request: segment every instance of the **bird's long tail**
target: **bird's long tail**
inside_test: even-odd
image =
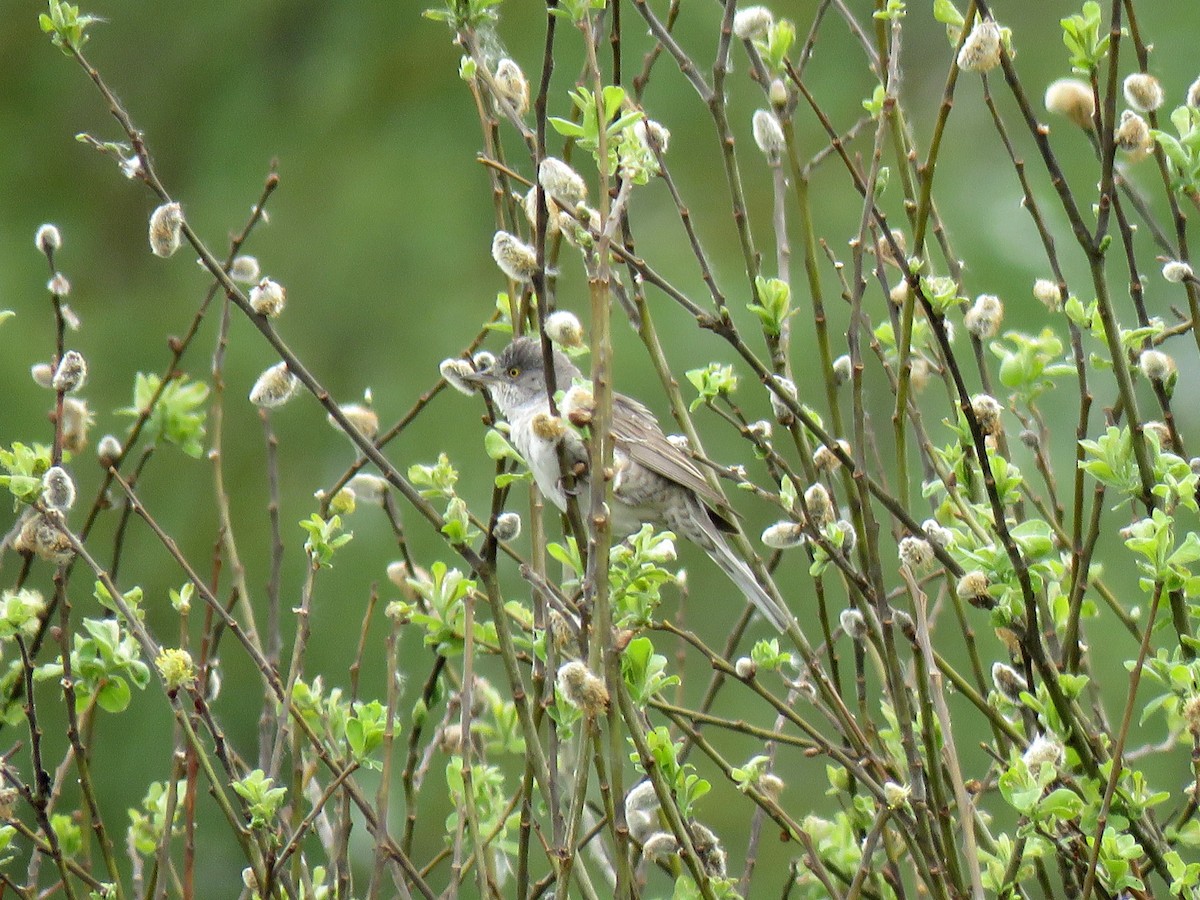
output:
[[[705,541],[702,545],[708,555],[736,585],[744,595],[768,621],[782,633],[787,631],[789,626],[796,618],[784,605],[761,586],[747,564],[735,554],[715,527],[706,530]]]

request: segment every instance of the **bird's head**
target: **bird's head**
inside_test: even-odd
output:
[[[534,338],[520,337],[508,345],[496,358],[491,366],[476,373],[468,379],[486,388],[502,412],[507,416],[512,410],[546,397],[546,381],[540,342]],[[553,354],[556,390],[566,390],[579,375],[579,371],[563,353],[555,350]]]

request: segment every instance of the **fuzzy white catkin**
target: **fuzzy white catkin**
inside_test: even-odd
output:
[[[182,229],[184,218],[180,204],[176,202],[169,202],[156,208],[150,217],[148,237],[152,252],[157,256],[164,258],[172,256],[182,244]]]
[[[1090,85],[1078,79],[1064,78],[1052,82],[1047,88],[1044,100],[1045,106],[1048,111],[1065,117],[1084,130],[1091,130],[1094,124],[1095,100]]]
[[[562,347],[573,348],[583,346],[583,330],[579,318],[573,313],[566,310],[558,310],[547,316],[545,324],[545,332],[552,342]]]
[[[443,379],[453,388],[464,395],[471,396],[476,392],[475,387],[467,382],[464,378],[474,374],[474,370],[470,362],[460,358],[448,358],[439,363],[439,372]]]
[[[774,113],[764,109],[755,111],[752,121],[752,129],[755,142],[758,147],[772,164],[779,162],[786,147],[786,140],[781,126]]]
[[[1152,112],[1161,107],[1164,101],[1164,92],[1160,82],[1153,75],[1138,72],[1128,75],[1123,84],[1123,92],[1126,100],[1132,108],[1140,112]]]
[[[546,157],[540,163],[538,173],[539,182],[546,193],[564,206],[573,208],[587,199],[587,186],[582,177],[572,168],[562,160],[552,157]]]
[[[99,441],[97,447],[97,457],[101,464],[106,468],[114,463],[120,456],[122,448],[120,440],[114,435],[110,434],[106,434]]]
[[[494,76],[494,81],[498,92],[512,107],[517,116],[523,116],[528,112],[530,100],[529,86],[528,81],[523,71],[517,63],[509,58],[503,58],[497,64]]]
[[[259,408],[270,409],[280,407],[296,396],[301,387],[299,380],[288,368],[285,362],[280,362],[264,371],[259,377],[249,394],[250,401]]]
[[[789,521],[782,521],[769,526],[762,532],[761,539],[763,544],[773,549],[788,549],[798,546],[804,542],[805,538],[802,526],[797,523]]]
[[[522,523],[520,515],[514,512],[505,512],[497,516],[492,532],[493,536],[497,541],[508,542],[515,540],[520,535]]]
[[[1178,260],[1169,260],[1163,265],[1162,272],[1163,278],[1170,283],[1180,283],[1192,277],[1193,277],[1193,270],[1189,263]]]
[[[1062,308],[1062,294],[1058,285],[1050,279],[1036,279],[1033,288],[1033,296],[1050,311],[1055,312]]]
[[[512,280],[520,282],[528,281],[537,272],[537,262],[535,250],[508,232],[502,230],[495,233],[492,244],[492,256],[498,267]]]
[[[736,37],[743,40],[765,37],[774,22],[774,16],[766,6],[756,5],[740,9],[735,13],[732,25],[733,32]]]
[[[229,273],[231,280],[243,284],[254,284],[260,280],[260,267],[257,258],[245,254],[235,257],[230,267]]]
[[[53,466],[44,473],[42,481],[43,492],[42,498],[46,505],[52,509],[61,510],[68,510],[74,505],[76,497],[75,484],[67,471],[60,466]]]
[[[58,250],[62,245],[61,231],[54,225],[50,223],[45,223],[38,228],[35,235],[35,247],[45,255],[49,255]]]
[[[998,24],[992,19],[979,19],[964,42],[957,58],[958,65],[962,70],[986,73],[1000,64],[1001,30]]]
[[[48,389],[52,389],[53,385],[54,369],[47,363],[37,363],[31,366],[30,372],[32,379],[38,386]]]
[[[339,407],[341,413],[352,425],[368,439],[374,439],[379,429],[379,416],[371,407],[359,404],[347,404]],[[341,427],[331,413],[327,418],[330,425],[335,428]]]
[[[82,354],[74,350],[68,350],[64,354],[54,373],[51,384],[54,390],[65,393],[72,393],[82,388],[86,381],[87,375],[87,364]]]
[[[249,302],[251,307],[255,312],[268,318],[276,318],[282,313],[286,305],[286,290],[283,286],[269,278],[264,278],[249,292]]]

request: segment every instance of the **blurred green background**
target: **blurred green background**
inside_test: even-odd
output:
[[[248,214],[274,158],[282,183],[248,249],[288,289],[289,307],[278,329],[339,401],[352,402],[369,387],[386,428],[437,378],[437,361],[458,352],[488,314],[503,283],[488,254],[494,221],[478,121],[447,28],[421,18],[421,2],[155,4],[125,0],[84,5],[105,20],[85,49],[143,130],[165,184],[218,256]],[[53,353],[53,321],[44,286],[48,273],[32,242],[39,223],[53,221],[65,234],[59,265],[73,285],[71,301],[84,326],[68,338],[92,366],[87,397],[97,417],[93,438],[128,427],[113,411],[129,403],[136,371],[160,371],[169,359],[166,336],[183,332],[208,282],[186,251],[164,261],[148,253],[145,223],[154,199],[73,137],[84,130],[105,141],[122,137],[83,71],[49,44],[36,25],[40,3],[7,0],[0,42],[0,305],[19,314],[0,329],[0,444],[49,440],[48,395],[30,382],[28,368]],[[976,76],[961,81],[937,174],[939,206],[958,257],[967,261],[968,293],[995,292],[1007,301],[1006,327],[1061,329],[1029,295],[1033,278],[1048,274],[1015,180],[994,135]],[[712,121],[690,87],[664,57],[645,97],[645,111],[673,131],[668,160],[739,322],[754,332]],[[250,325],[235,318],[225,372],[228,387],[226,457],[241,548],[258,603],[268,571],[263,433],[245,396],[258,373],[275,360]],[[383,576],[395,545],[385,521],[375,510],[361,509],[350,522],[356,538],[318,583],[308,671],[344,687],[371,584],[386,601],[396,594]],[[271,417],[280,439],[285,558],[284,609],[295,604],[304,568],[296,522],[314,509],[313,492],[330,483],[354,457],[310,397]],[[96,761],[113,822],[169,769],[164,703],[144,695],[118,720],[100,717]],[[217,532],[211,502],[211,465],[165,447],[147,468],[141,487],[149,508],[204,572]],[[446,392],[388,452],[402,469],[447,450],[462,470],[463,495],[485,504],[492,467],[482,453],[479,402]],[[902,96],[920,147],[927,147],[951,51],[926,2],[914,2],[905,32]],[[1045,84],[1070,73],[1057,22],[1072,3],[997,4],[998,18],[1014,29],[1020,75],[1039,112]],[[806,76],[839,129],[853,123],[874,83],[847,28],[830,16]],[[640,254],[704,306],[706,295],[664,186],[652,183],[633,198],[632,220]],[[750,138],[750,116],[763,102],[736,47],[730,111],[758,250],[771,263],[770,176]],[[1137,8],[1171,107],[1196,76],[1193,4],[1143,3]],[[169,635],[173,619],[164,594],[183,580],[144,528],[131,529],[120,584],[145,586],[152,626]],[[842,259],[857,228],[861,206],[838,162],[831,160],[815,176],[813,195],[819,234]],[[649,299],[676,375],[713,360],[733,361],[726,346],[653,291]],[[710,641],[720,642],[733,618],[729,587],[701,555],[686,547],[681,560],[693,574],[686,620]],[[252,669],[230,648],[219,710],[234,745],[254,746],[259,683]],[[1069,280],[1089,300],[1086,273],[1000,78],[992,84],[1059,241]],[[533,77],[540,59],[544,25],[540,4],[509,0],[496,39]],[[617,385],[665,413],[651,368],[630,329],[617,321]],[[1079,197],[1090,198],[1096,176],[1082,135],[1055,120],[1052,142]],[[719,5],[686,2],[680,38],[709,72]],[[215,894],[237,890],[239,858],[214,821],[201,859]],[[729,840],[737,871],[748,805],[712,799],[702,811]],[[563,27],[551,111],[567,115],[566,93],[580,67],[577,35]],[[801,810],[820,807],[824,762],[817,758],[785,772]],[[378,611],[368,636],[362,694],[382,695],[384,621]],[[1055,448],[1060,477],[1068,477],[1076,398],[1069,387],[1046,408],[1066,421]],[[741,444],[716,418],[700,412],[697,423],[714,458],[739,462]],[[586,316],[586,283],[577,261],[564,253],[558,302]],[[794,358],[800,386],[819,383],[809,327],[796,327]],[[207,380],[217,317],[211,314],[184,367],[194,377]],[[644,25],[626,4],[627,73],[637,72],[647,45]],[[405,517],[421,560],[452,556],[415,516]],[[1141,246],[1152,312],[1170,317],[1148,242]],[[872,410],[889,460],[890,403],[876,380]],[[815,153],[826,139],[803,108],[796,117],[806,150]],[[817,3],[772,4],[806,33]],[[418,682],[429,668],[417,635],[407,637],[403,651]],[[808,591],[802,556],[786,560],[780,583]],[[100,478],[89,451],[74,465],[86,498]],[[734,496],[752,535],[770,520],[770,512]],[[824,273],[835,334],[844,333],[844,315],[828,265]],[[800,240],[793,234],[795,300],[806,322]],[[78,614],[95,614],[81,572],[72,587]],[[441,811],[432,814],[419,858],[437,850]],[[687,668],[689,691],[701,691],[707,670],[692,658]],[[765,397],[748,390],[742,400],[751,416],[768,415]],[[947,409],[940,395],[926,399],[934,434]],[[895,224],[901,220],[895,172],[885,201]],[[510,159],[527,176],[531,170],[506,127]],[[721,739],[733,760],[750,756],[755,747]],[[1142,164],[1132,178],[1155,191],[1153,164]],[[788,853],[768,828],[766,859]],[[1100,378],[1094,388],[1101,405],[1113,396]],[[100,548],[113,531],[109,520],[95,534]],[[1185,435],[1192,431],[1191,409],[1180,407]],[[1130,47],[1123,45],[1122,74],[1132,70]],[[61,742],[61,723],[50,721],[49,740]],[[1195,374],[1194,361],[1180,359],[1184,379]],[[882,319],[881,297],[874,290],[872,316]],[[34,581],[48,590],[49,573],[39,568]],[[1000,652],[988,632],[983,652]],[[869,156],[869,137],[854,148]]]

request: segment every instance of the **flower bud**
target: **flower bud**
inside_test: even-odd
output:
[[[718,838],[712,830],[697,822],[692,822],[691,827],[692,843],[702,867],[708,875],[714,878],[722,878],[726,877],[727,855]]]
[[[1190,86],[1187,92],[1185,100],[1185,104],[1193,109],[1200,108],[1200,77],[1198,77]]]
[[[840,613],[839,622],[844,633],[856,642],[861,642],[866,639],[868,632],[867,624],[861,611],[851,608],[847,608]]]
[[[508,102],[517,116],[522,117],[528,112],[530,101],[530,94],[528,81],[524,73],[518,64],[510,58],[503,58],[497,63],[494,75],[494,80],[497,91],[504,100]]]
[[[538,179],[545,193],[561,204],[572,209],[586,200],[588,191],[583,178],[571,167],[561,160],[553,157],[545,157],[539,165]]]
[[[379,421],[378,414],[369,406],[358,404],[348,404],[339,407],[340,411],[351,424],[369,440],[373,440],[377,436],[379,429]],[[326,419],[333,428],[340,428],[340,426],[331,414]]]
[[[831,472],[840,467],[841,461],[836,452],[827,446],[823,445],[814,450],[812,460],[816,470],[824,472]],[[850,445],[844,440],[838,440],[837,445],[842,452],[849,455]]]
[[[30,373],[33,380],[38,386],[48,389],[53,389],[53,385],[54,369],[47,363],[38,363],[31,366]]]
[[[758,780],[758,786],[761,792],[769,799],[773,801],[778,801],[785,787],[784,781],[778,776],[772,773],[764,773]]]
[[[789,91],[785,82],[781,79],[776,78],[772,81],[768,89],[768,98],[774,108],[778,110],[783,108],[787,105],[789,98]]]
[[[1169,260],[1163,265],[1162,272],[1163,278],[1170,283],[1180,283],[1186,280],[1193,278],[1193,268],[1186,262],[1175,260]]]
[[[793,414],[786,402],[772,389],[769,394],[772,410],[778,423],[789,426],[794,420]],[[794,402],[797,400],[797,390],[794,382],[784,376],[774,375],[773,379],[779,391]]]
[[[958,65],[962,70],[983,73],[990,71],[1000,64],[1001,38],[1001,29],[993,19],[980,18],[976,22],[963,44],[957,58]]]
[[[826,488],[821,483],[815,483],[806,490],[804,496],[806,509],[810,520],[816,529],[820,529],[834,521],[836,517],[836,512],[831,498]]]
[[[61,430],[64,449],[73,454],[79,454],[87,444],[88,430],[93,423],[93,417],[85,401],[71,397],[64,397],[61,422]]]
[[[560,231],[560,223],[561,209],[552,197],[545,196],[548,217],[546,227],[546,235],[552,235]],[[537,190],[536,187],[529,189],[521,201],[531,229],[535,229],[537,225]]]
[[[299,380],[288,368],[286,362],[280,362],[264,371],[259,377],[249,394],[250,401],[259,408],[270,409],[280,407],[295,397],[302,387]]]
[[[35,554],[40,558],[55,565],[62,565],[70,562],[75,554],[70,541],[63,529],[61,514],[54,510],[48,513],[30,515],[25,521],[13,544],[14,549],[20,552]]]
[[[1048,279],[1036,279],[1033,288],[1033,296],[1051,312],[1058,312],[1062,307],[1062,294],[1058,284]]]
[[[560,410],[570,423],[578,428],[582,428],[591,424],[594,408],[594,396],[589,388],[579,385],[572,385],[567,391],[560,406]]]
[[[431,580],[429,573],[421,567],[416,567],[415,574],[410,573],[407,563],[400,561],[394,561],[388,565],[386,571],[388,579],[399,589],[404,598],[411,601],[416,600],[419,595],[415,585],[429,584]]]
[[[995,434],[1001,430],[1001,415],[1004,407],[994,398],[986,394],[978,394],[971,398],[971,405],[972,411],[982,430],[985,434]]]
[[[907,785],[902,785],[890,780],[883,785],[883,792],[885,801],[889,809],[895,809],[906,804],[911,793],[911,788]]]
[[[329,500],[329,509],[332,514],[343,517],[351,515],[355,512],[357,504],[357,494],[350,486],[344,486]]]
[[[837,384],[844,384],[850,381],[853,373],[851,356],[844,354],[835,359],[832,365],[835,380]]]
[[[1164,93],[1161,85],[1157,78],[1147,73],[1131,73],[1123,82],[1123,91],[1127,103],[1136,110],[1140,112],[1152,112],[1161,107],[1164,101]]]
[[[155,660],[155,665],[164,681],[167,691],[172,694],[181,689],[192,687],[195,682],[196,674],[191,655],[185,650],[177,648],[163,648]]]
[[[63,393],[72,393],[78,390],[85,384],[87,376],[87,367],[85,359],[78,351],[68,350],[64,354],[53,375],[52,386],[54,390]]]
[[[900,562],[913,571],[922,570],[934,561],[933,549],[929,542],[923,538],[911,536],[906,536],[899,542],[898,553]]]
[[[122,447],[120,440],[111,434],[107,434],[102,437],[97,446],[97,457],[102,467],[106,469],[113,465],[120,458]]]
[[[1065,116],[1073,123],[1084,130],[1092,130],[1094,124],[1095,100],[1090,85],[1078,79],[1064,78],[1052,82],[1047,88],[1044,100],[1045,106],[1049,112]]]
[[[853,523],[845,519],[841,519],[836,522],[834,526],[842,537],[842,545],[841,547],[843,554],[850,554],[854,550],[857,540],[857,535]]]
[[[1012,666],[998,662],[993,665],[991,673],[993,684],[998,693],[1014,702],[1020,702],[1020,695],[1028,690],[1027,682]]]
[[[1149,127],[1144,118],[1140,115],[1130,110],[1124,110],[1119,125],[1115,132],[1114,137],[1117,147],[1137,159],[1146,155],[1152,147],[1152,140]]]
[[[260,268],[258,260],[254,256],[244,255],[239,255],[232,261],[229,271],[230,280],[243,284],[254,284],[260,280]]]
[[[761,539],[763,544],[773,549],[789,549],[802,545],[806,539],[802,526],[797,523],[789,521],[782,521],[769,526],[762,532]]]
[[[1157,439],[1159,448],[1170,447],[1172,440],[1170,430],[1164,422],[1156,420],[1151,420],[1142,424],[1143,434],[1152,435]]]
[[[60,299],[67,297],[70,292],[70,284],[68,279],[61,273],[55,273],[47,283],[47,290],[53,296]]]
[[[893,627],[899,630],[906,639],[915,645],[917,641],[916,629],[914,621],[911,615],[903,610],[893,608],[891,611],[891,619]]]
[[[557,682],[557,689],[569,703],[579,709],[586,715],[592,717],[604,714],[608,707],[609,699],[608,692],[602,680],[587,668],[585,664],[577,660],[571,660],[559,668]]]
[[[1182,716],[1188,727],[1189,732],[1194,736],[1200,735],[1200,696],[1196,695],[1192,695],[1182,704],[1181,711]]]
[[[1142,352],[1138,362],[1140,370],[1145,377],[1154,382],[1166,382],[1176,371],[1176,364],[1171,356],[1159,350],[1150,349]]]
[[[492,532],[493,537],[499,542],[509,542],[514,540],[520,535],[522,524],[520,514],[513,512],[505,512],[497,516]]]
[[[659,831],[648,836],[642,846],[642,852],[645,859],[657,863],[665,862],[672,857],[678,855],[680,850],[678,842],[674,835],[667,832]]]
[[[157,256],[164,258],[172,256],[182,244],[182,229],[184,218],[180,204],[176,202],[168,202],[155,209],[149,220],[149,243],[153,253]]]
[[[990,599],[988,594],[989,582],[986,574],[980,570],[973,570],[964,574],[958,581],[956,587],[956,594],[959,599],[975,605],[980,605],[979,601]]]
[[[1055,739],[1044,735],[1038,735],[1031,741],[1023,754],[1022,758],[1031,770],[1037,770],[1047,764],[1057,768],[1064,759],[1065,751],[1062,744]]]
[[[569,348],[575,348],[583,345],[583,330],[577,315],[567,310],[558,310],[547,316],[545,323],[545,332],[552,342],[562,347]]]
[[[554,647],[563,658],[575,658],[579,653],[578,633],[579,629],[578,624],[555,609],[551,609],[548,615],[548,629]]]
[[[767,443],[771,440],[773,430],[771,422],[764,419],[755,421],[750,423],[746,426],[746,430],[761,443]]]
[[[994,295],[981,294],[964,316],[964,325],[970,333],[981,340],[990,339],[998,333],[1003,317],[1003,305],[999,298]]]
[[[60,466],[53,466],[44,473],[42,480],[42,499],[46,506],[58,510],[68,510],[74,505],[76,498],[76,489],[72,479],[65,469]]]
[[[732,29],[735,36],[741,40],[748,40],[756,38],[764,38],[774,23],[774,16],[766,6],[756,5],[738,9],[733,18]]]
[[[768,110],[760,109],[754,113],[752,121],[752,130],[754,139],[758,147],[765,155],[769,164],[778,164],[786,148],[786,140],[781,126],[774,113]]]
[[[41,225],[37,230],[35,236],[35,245],[40,252],[48,257],[62,247],[61,233],[55,224],[47,223]]]
[[[282,285],[268,278],[264,278],[249,292],[249,303],[254,312],[268,318],[276,318],[282,313],[286,304],[286,290]]]
[[[502,230],[495,233],[492,245],[492,256],[498,267],[513,281],[528,282],[537,271],[537,262],[535,250],[510,233]]]
[[[365,503],[381,505],[389,489],[387,480],[378,475],[360,472],[351,478],[347,486],[359,500]]]
[[[467,396],[473,395],[476,391],[476,387],[464,380],[464,376],[474,375],[475,370],[469,361],[459,358],[449,358],[442,361],[439,365],[439,371],[443,379],[454,389]]]
[[[735,673],[740,679],[747,680],[754,678],[756,674],[757,668],[756,664],[752,658],[744,656],[737,658],[734,665]]]
[[[659,122],[649,119],[641,119],[633,125],[635,133],[642,143],[653,151],[663,154],[667,152],[670,140],[670,131]]]

